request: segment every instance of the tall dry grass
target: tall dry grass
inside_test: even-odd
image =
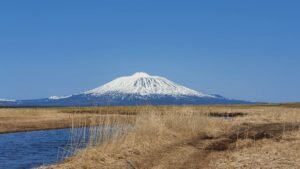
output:
[[[101,168],[105,167],[114,168],[122,168],[123,163],[118,162],[130,157],[149,154],[162,148],[162,146],[177,144],[185,140],[187,140],[200,135],[209,135],[213,136],[222,133],[227,126],[227,123],[225,119],[210,119],[204,111],[204,113],[192,107],[166,107],[158,107],[146,106],[144,107],[140,107],[134,121],[120,123],[117,119],[117,116],[109,116],[111,117],[101,116],[93,119],[92,125],[87,132],[82,130],[76,133],[76,138],[82,138],[83,134],[87,138],[89,143],[85,149],[81,150],[73,157],[67,160],[68,161],[55,167],[60,168]],[[220,121],[224,121],[224,123],[220,123]],[[116,130],[112,132],[112,128]]]
[[[300,122],[300,109],[294,107],[274,106],[260,106],[161,106],[157,107],[153,106],[131,107],[113,109],[107,108],[93,108],[92,111],[100,116],[94,116],[91,122],[95,128],[89,128],[89,132],[77,133],[80,137],[84,134],[89,143],[87,147],[78,151],[76,155],[53,167],[54,168],[110,168],[114,169],[123,168],[128,168],[128,164],[132,165],[130,160],[137,161],[141,164],[151,161],[159,160],[158,157],[164,157],[163,153],[160,155],[157,153],[169,148],[172,149],[188,140],[203,136],[211,136],[216,137],[228,133],[234,127],[247,123],[257,124],[268,123],[289,123]],[[213,112],[228,113],[241,112],[246,113],[246,116],[231,118],[217,118],[208,116]],[[186,155],[176,151],[172,155],[177,156],[173,158],[179,162]],[[118,120],[120,117],[116,111],[122,112],[123,121]],[[230,154],[226,151],[221,155],[227,158]],[[114,126],[118,129],[112,132],[110,128]],[[88,123],[82,122],[83,126]],[[188,149],[182,152],[188,152]],[[92,112],[87,109],[85,111]],[[240,144],[240,140],[239,142],[235,144]],[[221,166],[226,167],[226,165]]]

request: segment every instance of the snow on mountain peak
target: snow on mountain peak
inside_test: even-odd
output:
[[[137,72],[132,75],[134,77],[150,77],[150,75],[144,72]]]
[[[89,94],[97,96],[107,94],[119,94],[117,93],[126,94],[136,94],[144,96],[147,95],[161,95],[182,96],[186,96],[209,97],[214,97],[214,96],[201,93],[183,86],[177,84],[163,77],[157,76],[152,76],[146,73],[142,72],[137,72],[130,76],[120,77],[112,81],[90,91],[84,92],[84,94]]]

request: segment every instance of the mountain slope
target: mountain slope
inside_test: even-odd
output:
[[[157,76],[151,76],[147,74],[142,72],[138,72],[131,76],[121,77],[114,80],[104,85],[89,91],[85,92],[85,94],[91,94],[96,96],[114,93],[129,94],[135,94],[143,96],[150,95],[165,95],[178,96],[185,95],[189,96],[210,97],[214,96],[206,95],[204,94],[185,87],[174,83],[165,78]]]
[[[130,76],[121,77],[101,86],[91,90],[77,94],[65,96],[52,96],[46,99],[28,100],[22,100],[11,102],[0,102],[0,105],[28,106],[106,106],[111,105],[115,106],[122,105],[143,105],[147,104],[156,105],[174,105],[191,104],[195,105],[202,104],[240,104],[251,103],[238,100],[230,100],[218,95],[211,95],[202,93],[177,84],[163,77],[157,76],[151,76],[148,74],[142,72],[138,72]]]

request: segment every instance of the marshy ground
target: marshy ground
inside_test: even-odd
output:
[[[111,126],[115,125],[126,126],[118,134],[105,140],[101,139],[101,143],[88,147],[60,164],[44,167],[48,168],[99,168],[116,169],[120,168],[137,169],[159,169],[222,168],[300,168],[300,106],[296,103],[286,105],[259,105],[219,106],[155,106],[121,107],[77,108],[47,108],[25,109],[0,109],[0,132],[10,132],[84,126],[106,125]],[[99,134],[91,132],[95,137]]]

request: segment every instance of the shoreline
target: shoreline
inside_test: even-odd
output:
[[[11,131],[0,132],[0,136],[6,134],[10,134],[21,133],[28,132],[43,131],[54,130],[65,129],[69,129],[67,128],[71,129],[73,127],[59,127],[55,128],[47,128],[39,129],[25,130]]]

